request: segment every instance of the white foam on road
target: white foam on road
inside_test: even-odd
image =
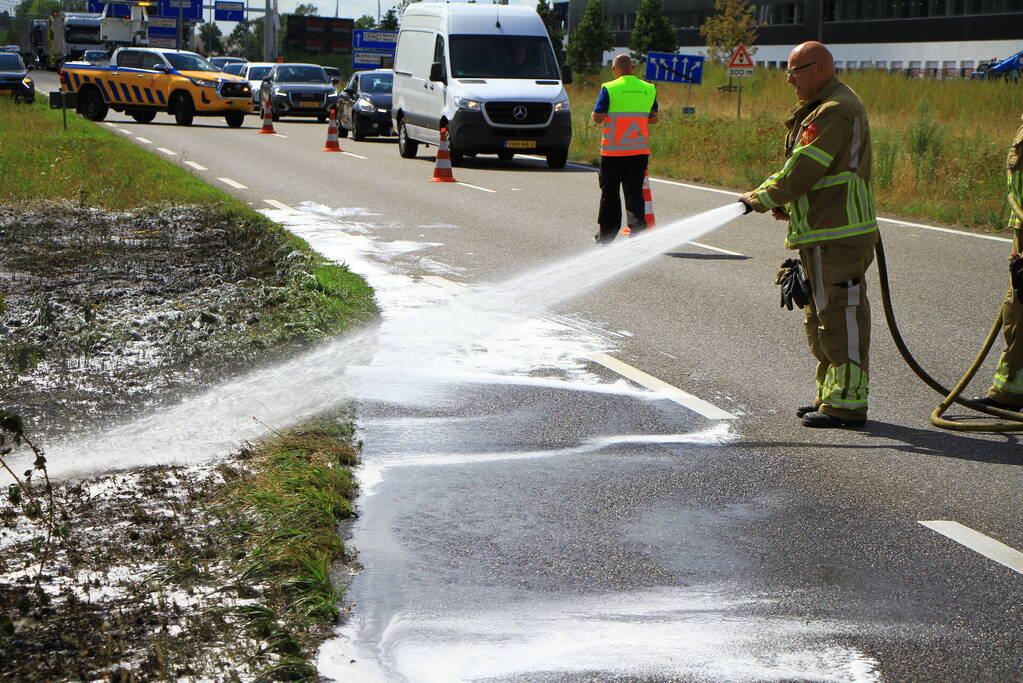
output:
[[[350,660],[365,661],[365,654],[356,654],[358,619],[321,650],[317,663],[321,674],[344,680],[403,680],[421,683],[508,679],[521,675],[586,674],[585,680],[593,680],[594,671],[606,676],[666,678],[737,683],[748,681],[803,681],[871,683],[881,680],[878,661],[853,648],[835,644],[837,638],[856,633],[852,625],[756,615],[775,603],[764,597],[737,597],[731,587],[714,588],[669,588],[547,599],[525,594],[500,607],[466,610],[453,615],[425,616],[400,611],[387,624],[372,656],[377,666],[363,666],[356,677]]]

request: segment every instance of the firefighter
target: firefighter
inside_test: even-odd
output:
[[[601,190],[598,218],[599,231],[594,238],[598,244],[607,244],[613,241],[621,228],[622,211],[620,193],[624,193],[627,223],[633,234],[646,230],[643,185],[650,152],[649,141],[649,125],[657,120],[656,86],[633,76],[633,65],[629,56],[623,54],[615,57],[612,63],[612,73],[617,79],[603,84],[592,114],[592,121],[603,125],[600,153],[599,183]]]
[[[867,115],[861,99],[836,77],[832,54],[823,44],[814,41],[795,46],[788,58],[787,78],[799,101],[787,122],[786,161],[781,169],[739,199],[749,211],[772,212],[777,220],[788,220],[787,248],[799,251],[799,261],[789,260],[778,279],[783,286],[783,304],[792,291],[803,289],[806,298],[795,298],[797,305],[806,304],[805,326],[809,349],[817,360],[815,401],[795,411],[804,426],[822,428],[857,428],[866,422],[868,402],[870,312],[866,289],[865,273],[871,263],[878,235],[871,181],[871,143]],[[790,286],[797,280],[802,287]]]
[[[1008,291],[1002,305],[1003,334],[1006,345],[997,365],[991,387],[985,397],[974,399],[983,404],[1008,410],[1023,411],[1023,259],[1019,256],[1023,247],[1023,125],[1021,125],[1009,150],[1007,162],[1008,196],[1010,207],[1009,227],[1013,229],[1013,253],[1010,258],[1010,282]]]

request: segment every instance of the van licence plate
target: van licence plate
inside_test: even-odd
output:
[[[536,146],[536,141],[532,140],[509,140],[505,142],[505,147],[511,149],[534,149]]]

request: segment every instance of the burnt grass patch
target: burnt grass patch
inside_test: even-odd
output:
[[[338,522],[351,516],[355,487],[349,469],[356,462],[359,446],[353,439],[351,415],[340,411],[287,431],[218,462],[190,467],[152,467],[66,482],[47,483],[41,467],[30,481],[0,491],[0,680],[317,680],[310,658],[335,621],[340,590],[330,578],[351,556],[336,533]],[[229,208],[182,205],[113,213],[62,202],[0,208],[0,418],[0,456],[24,434],[35,446],[166,404],[241,370],[281,358],[376,315],[372,292],[359,277],[312,254],[302,242],[255,214]]]

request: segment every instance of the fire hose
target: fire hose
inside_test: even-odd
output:
[[[937,427],[954,431],[975,432],[1000,432],[1023,431],[1023,412],[1004,410],[961,397],[962,392],[974,377],[993,346],[1002,327],[1002,314],[1000,308],[989,333],[974,361],[951,391],[936,380],[916,361],[900,333],[893,309],[887,265],[882,241],[879,236],[875,249],[884,314],[893,340],[902,358],[918,377],[926,384],[944,397],[941,403],[935,408],[930,417],[930,422]],[[966,422],[946,419],[942,416],[954,402],[972,410],[1003,419],[1010,422]]]

